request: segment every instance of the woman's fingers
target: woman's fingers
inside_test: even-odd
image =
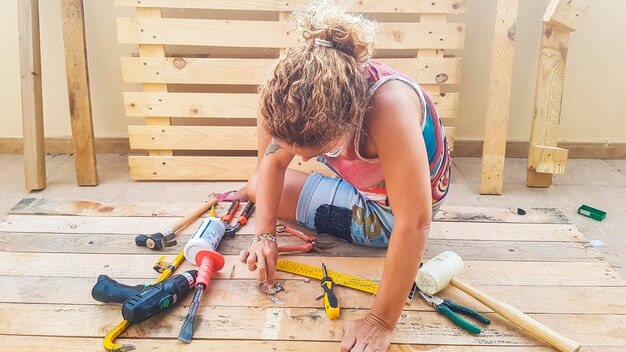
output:
[[[248,250],[242,250],[241,252],[240,250],[239,258],[240,262],[244,263],[245,264],[247,260],[249,254]]]
[[[256,265],[257,257],[255,252],[250,252],[246,261],[249,271],[255,271],[256,269]]]
[[[261,281],[265,281],[267,278],[266,265],[266,261],[264,256],[262,252],[259,250],[257,254],[257,263],[256,267],[258,270],[257,274],[258,276],[258,280]]]

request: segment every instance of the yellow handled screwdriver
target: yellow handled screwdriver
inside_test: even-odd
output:
[[[326,267],[324,263],[322,263],[322,268],[324,276],[321,281],[321,285],[324,290],[324,307],[327,315],[329,319],[333,320],[339,317],[340,313],[340,309],[338,300],[333,290],[334,283],[332,279],[328,275]]]

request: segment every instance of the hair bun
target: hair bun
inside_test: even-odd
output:
[[[365,18],[361,15],[347,12],[344,8],[335,5],[333,1],[329,0],[323,0],[311,4],[308,8],[303,11],[294,13],[293,17],[298,28],[302,30],[303,39],[312,45],[317,45],[325,47],[330,46],[352,57],[359,63],[363,63],[370,59],[373,53],[373,49],[375,33],[378,26],[376,22]]]

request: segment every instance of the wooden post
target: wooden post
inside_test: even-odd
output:
[[[91,105],[85,33],[83,0],[61,0],[67,83],[72,132],[72,137],[74,153],[77,184],[81,186],[94,186],[98,184]]]
[[[158,44],[139,44],[139,51],[140,57],[158,57],[165,58],[165,50],[164,45]],[[138,7],[136,10],[136,16],[139,17],[162,18],[162,13],[161,8],[148,8]],[[143,92],[167,92],[168,88],[166,83],[143,83]],[[146,117],[146,125],[169,126],[171,125],[171,119],[168,117]],[[149,156],[173,156],[172,150],[149,150]]]
[[[587,5],[579,1],[565,0],[553,0],[549,4],[543,18],[543,25],[535,97],[535,101],[529,146],[529,155],[527,165],[527,187],[550,187],[552,180],[553,174],[563,174],[567,158],[567,150],[557,147],[557,130],[560,118],[564,79],[570,32],[574,31],[582,14],[586,11]]]
[[[515,43],[516,23],[518,0],[497,0],[495,28],[492,50],[490,80],[488,91],[488,99],[483,149],[480,194],[502,194],[503,186],[503,178],[508,124],[511,90],[511,81]]]
[[[38,0],[18,0],[18,13],[21,89],[23,128],[23,149],[25,172],[25,187],[28,191],[44,189],[46,185],[45,152],[44,143],[41,66],[38,4]]]

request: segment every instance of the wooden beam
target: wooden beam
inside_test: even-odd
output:
[[[515,44],[516,23],[518,4],[518,0],[497,0],[495,29],[492,47],[490,82],[488,90],[487,113],[486,117],[480,189],[480,194],[502,194],[508,120],[509,116],[513,59]]]
[[[182,9],[186,8],[220,10],[266,11],[279,11],[290,12],[302,9],[311,4],[310,0],[293,0],[289,1],[279,0],[250,1],[230,0],[144,0],[140,1],[134,0],[115,0],[115,6],[144,7],[156,7]],[[347,4],[350,10],[356,12],[391,13],[447,13],[454,14],[465,13],[467,9],[466,0],[398,0],[391,2],[375,0],[350,0],[341,2]]]
[[[28,191],[44,189],[47,185],[46,180],[44,137],[42,92],[40,43],[39,10],[38,0],[18,0],[18,23],[20,63],[21,91],[22,108],[25,181],[25,187]]]
[[[139,50],[140,58],[155,58],[158,60],[165,57],[165,50],[163,45],[155,44],[145,44],[139,43]],[[136,8],[136,15],[138,20],[144,19],[155,19],[157,20],[161,18],[161,8]],[[143,83],[143,92],[158,92],[160,93],[168,91],[167,84],[161,83]],[[154,117],[148,116],[146,119],[146,125],[167,126],[171,125],[171,121],[169,117]],[[152,156],[172,156],[172,150],[152,150],[148,152]]]
[[[289,27],[278,21],[259,21],[225,20],[142,17],[129,18],[117,17],[118,39],[120,43],[139,44],[160,44],[227,47],[274,48],[296,47],[301,45],[300,39],[295,35]],[[382,22],[377,33],[376,49],[463,49],[465,24],[459,23],[436,23]],[[139,11],[147,8],[136,8]]]
[[[563,174],[564,172],[568,154],[568,150],[562,148],[554,147],[536,146],[530,146],[530,152],[528,161],[530,169],[535,171],[538,173],[559,174]]]
[[[587,11],[587,4],[579,0],[558,0],[554,1],[551,1],[546,10],[542,19],[544,24],[548,23],[555,26],[559,27],[560,30],[567,32],[575,31],[579,24],[583,14]]]
[[[67,84],[71,122],[77,185],[82,186],[98,186],[98,180],[91,104],[85,30],[83,0],[61,0]]]
[[[535,166],[543,162],[534,158],[541,158],[542,154],[537,151],[533,146],[548,147],[557,147],[558,126],[560,122],[562,97],[564,85],[565,71],[569,42],[570,33],[576,25],[584,7],[580,1],[569,1],[553,0],[548,6],[544,18],[540,49],[533,115],[532,119],[527,168],[527,187],[549,187],[552,183],[553,174],[548,172],[540,172]],[[562,173],[564,172],[565,161],[561,167],[556,169]],[[560,152],[561,157],[566,152]]]

